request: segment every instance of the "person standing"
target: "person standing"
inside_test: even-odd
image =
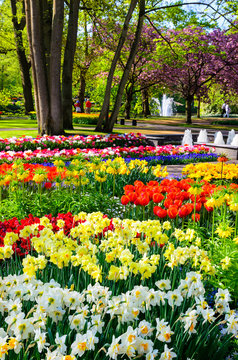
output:
[[[81,113],[81,105],[78,99],[75,104],[76,113]]]
[[[226,103],[225,101],[222,106],[222,110],[221,115],[223,117],[226,111],[225,109]]]
[[[86,101],[85,106],[85,112],[89,114],[91,113],[91,110],[92,104],[89,99],[89,97]]]

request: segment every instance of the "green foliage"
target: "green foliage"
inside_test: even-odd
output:
[[[23,114],[24,112],[24,107],[22,101],[15,101],[13,103],[11,94],[9,90],[3,89],[5,90],[0,91],[0,111],[1,111],[5,114],[10,115],[18,113],[19,114]]]
[[[221,120],[212,121],[212,124],[219,125],[231,125],[238,126],[238,120],[234,119],[229,119],[225,118],[227,119]]]
[[[8,106],[11,100],[11,94],[9,90],[5,89],[0,91],[0,107],[3,108],[7,107],[7,104]]]
[[[31,213],[34,216],[43,216],[46,214],[51,214],[56,217],[58,213],[66,213],[70,211],[74,214],[84,211],[88,213],[98,211],[108,214],[109,217],[118,216],[123,211],[123,207],[120,203],[120,199],[114,199],[108,195],[103,195],[96,191],[85,192],[81,194],[76,190],[71,192],[65,188],[61,187],[58,189],[48,190],[40,195],[37,191],[24,191],[15,189],[15,192],[8,197],[2,200],[0,204],[0,219],[2,220],[16,217],[20,219],[26,217]]]
[[[33,111],[29,113],[29,118],[32,120],[36,120],[37,118],[36,112],[33,112]]]
[[[238,112],[238,95],[233,92],[228,93],[224,93],[220,87],[219,85],[215,84],[209,87],[208,95],[205,99],[204,97],[201,107],[201,111],[202,115],[221,115],[222,104],[226,101],[228,100],[229,102],[229,106],[231,109],[231,114],[237,114]],[[223,124],[225,124],[229,125],[228,120]],[[230,125],[235,125],[237,124],[230,123]]]

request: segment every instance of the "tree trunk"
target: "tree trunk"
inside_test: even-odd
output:
[[[44,60],[47,78],[47,83],[50,84],[50,55],[51,47],[52,25],[52,5],[54,0],[41,0],[40,3],[40,19],[41,28],[40,30],[42,34],[41,36],[42,40],[42,45],[44,49],[44,54],[43,58]]]
[[[131,0],[127,15],[126,17],[117,47],[114,57],[112,61],[110,70],[108,75],[106,88],[104,96],[104,99],[100,114],[97,125],[95,130],[97,131],[101,131],[102,129],[102,125],[104,118],[108,118],[108,114],[110,102],[111,89],[112,85],[113,78],[117,63],[119,59],[121,52],[123,46],[126,39],[127,34],[130,20],[133,13],[138,2],[138,0]]]
[[[62,95],[63,117],[63,125],[64,129],[73,129],[72,114],[72,75],[73,69],[74,57],[76,46],[77,37],[78,19],[79,6],[80,0],[70,0],[70,4],[68,25],[67,36],[64,54],[64,58],[62,78]]]
[[[40,135],[49,134],[50,112],[50,104],[48,82],[48,78],[44,58],[44,52],[42,35],[41,30],[41,21],[40,0],[35,0],[34,3],[28,0],[30,5],[31,29],[32,48],[33,52],[34,63],[35,69],[36,79],[38,94],[39,106],[37,116],[38,120],[40,123]]]
[[[149,98],[147,89],[143,89],[141,92],[142,97],[142,101],[143,115],[145,117],[147,117],[151,115],[149,103]]]
[[[191,124],[192,122],[192,108],[193,96],[188,96],[186,99],[186,122],[187,124]]]
[[[49,1],[45,0],[35,0],[34,2],[29,0],[24,0],[27,14],[27,23],[28,37],[32,60],[32,68],[34,84],[34,88],[36,96],[36,104],[39,134],[59,135],[63,133],[62,103],[61,92],[61,57],[62,39],[64,16],[64,0],[58,0]]]
[[[59,134],[63,134],[64,130],[63,129],[62,103],[61,92],[61,59],[62,37],[63,32],[64,12],[64,0],[54,0],[53,3],[52,33],[50,57],[50,108],[51,112],[50,133],[58,135]]]
[[[16,0],[11,0],[12,17],[12,21],[14,29],[14,33],[15,37],[17,54],[19,62],[20,69],[22,82],[24,101],[25,111],[25,115],[34,110],[34,106],[32,92],[32,87],[30,75],[30,68],[31,64],[27,60],[25,52],[25,49],[23,45],[22,32],[26,24],[24,4],[23,2],[23,15],[18,23]]]
[[[137,27],[134,40],[131,48],[129,57],[123,74],[120,82],[115,102],[114,107],[112,113],[110,117],[106,122],[104,128],[104,132],[112,132],[115,123],[120,109],[123,93],[126,83],[128,79],[131,68],[132,65],[135,57],[140,38],[143,25],[145,12],[145,0],[140,0],[139,5],[139,11]]]
[[[35,103],[36,111],[37,116],[39,113],[39,96],[38,91],[36,74],[35,69],[33,53],[32,42],[32,38],[31,21],[30,4],[29,0],[26,0],[24,1],[25,7],[26,21],[28,38],[29,46],[30,50],[31,64],[33,78],[34,90]],[[38,134],[42,133],[41,132],[40,125],[40,119],[37,118],[38,126]]]
[[[126,96],[125,113],[125,119],[130,119],[131,105],[133,98],[133,84],[131,84],[126,92]]]
[[[86,83],[86,77],[87,69],[85,68],[81,68],[80,71],[80,87],[78,96],[80,104],[81,104],[81,112],[84,113],[84,101],[85,97]]]
[[[201,115],[200,117],[201,113],[201,101],[200,97],[198,97],[198,101],[197,112],[197,118],[199,118],[200,120]]]

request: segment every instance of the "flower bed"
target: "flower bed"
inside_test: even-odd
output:
[[[59,160],[55,161],[55,166],[44,166],[37,164],[24,164],[20,162],[16,162],[13,164],[4,164],[0,165],[0,218],[25,217],[29,212],[35,215],[40,216],[48,212],[56,213],[63,211],[67,212],[74,208],[74,211],[80,211],[82,208],[88,211],[102,210],[107,214],[111,216],[122,216],[123,212],[119,199],[114,197],[122,195],[123,187],[129,181],[135,181],[139,176],[146,181],[167,175],[166,168],[162,169],[160,165],[153,167],[146,166],[146,163],[142,161],[133,161],[128,164],[121,158],[117,158],[113,161],[109,159],[105,162],[101,162],[97,157],[91,162],[74,160],[66,169],[64,161]]]
[[[188,176],[191,178],[206,179],[204,180],[210,181],[214,179],[217,180],[234,180],[238,178],[238,165],[236,164],[224,164],[222,161],[221,163],[213,164],[195,164],[197,165],[190,164],[186,166],[183,170],[183,174]]]
[[[208,254],[197,246],[178,246],[169,222],[161,223],[157,220],[145,222],[129,220],[109,219],[100,213],[89,214],[81,213],[74,217],[70,214],[60,215],[56,218],[46,216],[40,219],[27,218],[20,223],[15,220],[15,230],[6,232],[4,238],[4,246],[1,252],[4,263],[1,269],[2,278],[1,283],[1,355],[17,356],[22,360],[26,350],[28,358],[35,358],[40,353],[41,358],[72,359],[79,357],[99,359],[112,359],[129,358],[139,356],[146,359],[166,359],[175,357],[180,360],[202,355],[205,351],[209,359],[223,359],[234,350],[234,338],[237,334],[238,319],[232,308],[231,297],[227,289],[217,289],[211,305],[205,285],[210,279],[209,271],[204,267],[204,263],[209,264]],[[24,244],[29,240],[36,249],[21,260],[17,254],[15,244]],[[198,241],[196,234],[187,232],[190,240]],[[24,275],[8,275],[9,271],[13,273],[23,271]],[[210,274],[216,271],[210,263]],[[177,261],[174,263],[173,253]],[[12,245],[15,251],[11,251]]]
[[[12,164],[0,164],[0,216],[3,220],[0,224],[0,359],[17,359],[76,360],[80,358],[87,360],[117,360],[139,358],[147,360],[159,359],[198,360],[203,359],[216,360],[235,359],[237,349],[238,319],[236,310],[238,289],[237,279],[238,269],[238,185],[227,182],[223,185],[188,178],[180,181],[163,179],[169,173],[157,161],[188,161],[207,157],[214,158],[206,147],[175,147],[171,145],[163,147],[137,146],[82,150],[73,148],[77,141],[71,144],[62,138],[48,140],[51,145],[62,141],[62,150],[41,150],[20,152],[19,156],[32,161],[36,158],[47,160],[57,157],[52,166],[23,163],[21,159]],[[222,174],[225,166],[223,157],[218,165]],[[58,157],[74,160],[66,163]],[[100,147],[107,141],[103,137]],[[90,146],[96,141],[89,140]]]
[[[179,146],[177,147],[170,145],[162,146],[153,147],[149,146],[129,147],[120,147],[100,149],[61,149],[63,150],[55,149],[51,150],[47,149],[41,149],[21,151],[0,151],[0,162],[12,162],[19,158],[27,162],[35,162],[39,163],[47,161],[54,161],[54,159],[70,160],[70,159],[86,157],[88,160],[92,157],[99,156],[102,158],[112,158],[120,156],[130,161],[138,158],[142,158],[148,162],[165,164],[184,163],[191,162],[216,161],[218,155],[214,153],[211,153],[208,147],[198,145],[192,146]]]
[[[139,134],[130,133],[126,134],[94,135],[90,135],[86,137],[77,135],[65,137],[66,136],[38,136],[35,138],[28,136],[18,138],[14,137],[4,139],[0,138],[0,150],[9,150],[18,151],[42,149],[60,149],[95,148],[102,149],[111,146],[111,147],[120,146],[138,146],[147,144],[146,136]]]

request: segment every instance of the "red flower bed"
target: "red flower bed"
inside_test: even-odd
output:
[[[207,211],[212,211],[213,209],[206,206],[207,199],[215,190],[220,189],[215,184],[211,184],[203,180],[199,185],[200,187],[199,193],[196,193],[196,184],[193,179],[188,178],[180,181],[165,179],[159,183],[156,181],[151,181],[145,185],[142,181],[137,181],[132,185],[125,185],[124,190],[125,194],[122,196],[121,201],[123,205],[131,204],[145,206],[152,203],[153,205],[153,213],[161,219],[168,216],[171,220],[178,216],[181,218],[186,218],[192,213],[192,218],[197,222],[200,218],[199,212],[205,207]],[[195,205],[195,216],[194,213],[194,203]],[[196,197],[196,205],[195,202],[195,195]]]

